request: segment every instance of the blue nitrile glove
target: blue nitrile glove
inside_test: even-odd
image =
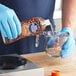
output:
[[[11,9],[1,4],[0,5],[0,30],[2,34],[4,37],[8,37],[8,39],[12,39],[17,37],[17,36],[21,34],[21,25],[19,20],[14,11],[14,10]]]
[[[75,42],[73,34],[72,29],[68,27],[64,27],[62,30],[62,33],[64,31],[65,32],[69,32],[70,35],[69,36],[64,44],[63,44],[61,53],[61,57],[64,58],[70,55],[74,49],[75,47]]]
[[[66,27],[64,28],[63,28],[61,32],[56,33],[56,35],[51,37],[50,38],[48,42],[48,46],[51,47],[53,46],[53,44],[57,39],[57,37],[55,36],[60,35],[64,33],[67,32],[69,33],[68,39],[67,37],[66,41],[63,42],[62,40],[63,44],[62,43],[61,48],[62,46],[61,57],[64,58],[70,55],[74,49],[75,47],[75,42],[72,30],[70,29],[72,28]],[[65,43],[64,44],[64,42],[65,42]]]

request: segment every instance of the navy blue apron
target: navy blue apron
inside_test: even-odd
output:
[[[54,28],[55,28],[54,22],[53,19],[53,15],[55,3],[55,0],[0,0],[0,3],[5,5],[9,7],[10,8],[14,9],[14,10],[19,18],[21,22],[22,21],[23,21],[29,18],[34,16],[38,16],[43,18],[46,19],[50,19],[51,22]],[[20,54],[32,53],[37,52],[41,52],[45,50],[44,45],[44,39],[45,38],[41,37],[39,47],[36,48],[35,45],[35,40],[36,42],[35,38],[36,39],[35,35],[34,37],[27,37],[20,40],[14,43],[7,45],[4,44],[2,38],[0,34],[0,55],[7,54],[11,54],[15,53]],[[48,26],[47,31],[49,28]]]

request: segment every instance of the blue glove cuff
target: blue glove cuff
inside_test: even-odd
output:
[[[75,47],[75,42],[73,33],[72,29],[68,27],[65,27],[60,31],[64,32],[62,31],[67,32],[69,32],[69,36],[67,41],[66,42],[64,46],[63,44],[63,48],[61,52],[61,57],[64,58],[70,55],[74,49]]]
[[[71,28],[67,27],[64,27],[61,31],[69,32],[70,36],[73,36],[73,32]]]

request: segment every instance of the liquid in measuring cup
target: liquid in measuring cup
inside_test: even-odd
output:
[[[48,34],[45,34],[44,38],[45,36],[45,48],[46,54],[50,57],[60,57],[60,53],[62,49],[62,47],[66,41],[69,35],[69,33],[67,32],[61,32],[58,34],[54,33],[56,34],[52,36],[51,33],[51,31],[47,31],[46,33]]]
[[[46,54],[50,57],[60,57],[60,55],[61,47],[56,47],[50,48],[46,47]]]

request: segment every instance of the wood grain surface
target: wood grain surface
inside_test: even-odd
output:
[[[39,65],[44,68],[45,73],[44,71],[45,75],[46,76],[51,76],[51,72],[54,70],[58,70],[61,71],[61,76],[76,76],[76,52],[74,51],[71,56],[67,57],[68,58],[64,58],[58,57],[59,58],[52,57],[48,57],[45,52],[42,52],[29,54],[20,55],[26,58]]]

